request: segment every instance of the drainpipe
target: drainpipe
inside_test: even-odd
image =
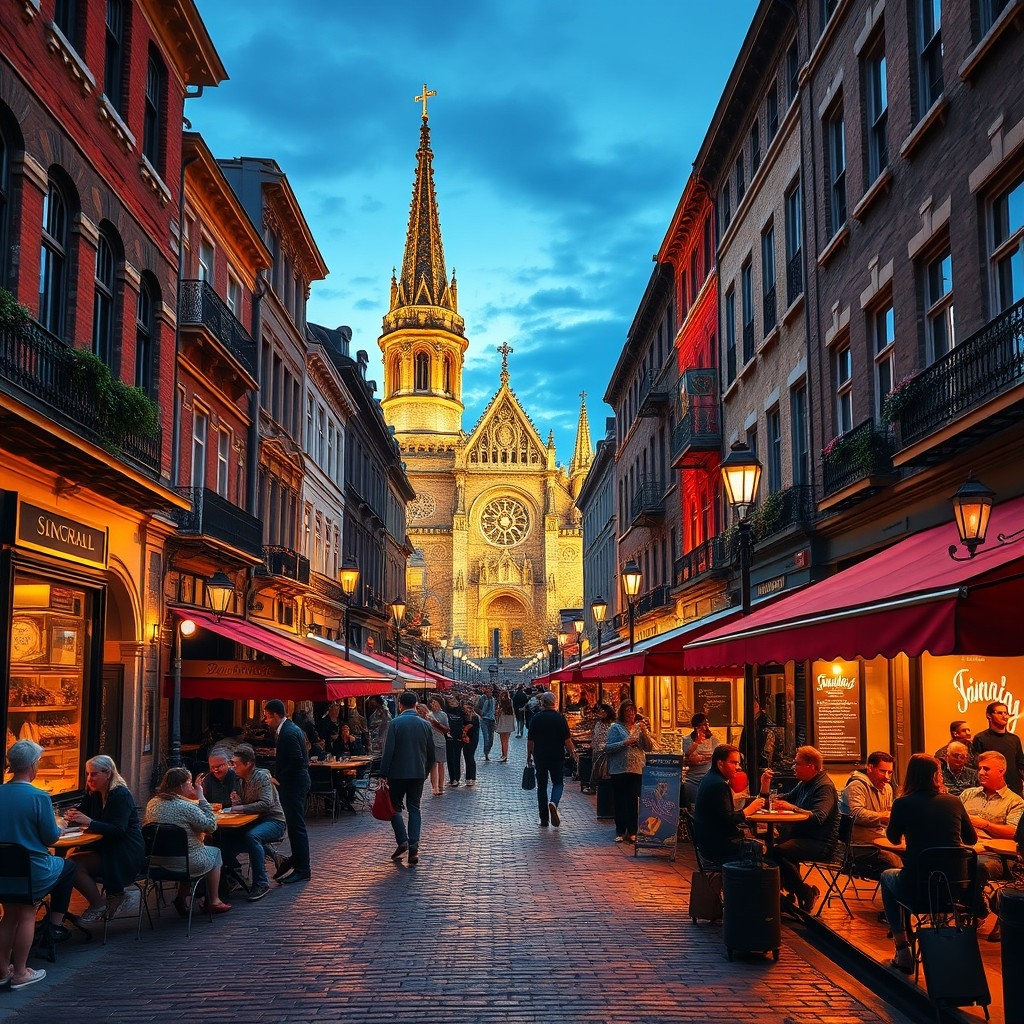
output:
[[[247,481],[246,512],[256,517],[258,502],[259,431],[258,429],[262,376],[262,300],[268,289],[263,274],[257,276],[251,302],[251,311],[252,335],[256,349],[256,366],[257,388],[249,393],[249,409],[250,425],[247,445],[250,457],[247,467]]]

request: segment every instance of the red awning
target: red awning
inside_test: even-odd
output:
[[[209,612],[189,607],[172,607],[171,611],[180,619],[191,619],[200,627],[267,655],[274,660],[246,661],[221,660],[197,662],[187,661],[182,663],[181,696],[211,699],[268,699],[275,696],[283,699],[320,701],[391,692],[391,679],[379,673],[367,670],[328,651],[320,649],[308,640],[284,634],[245,620],[227,616],[219,619]],[[165,693],[173,686],[173,678],[169,676],[165,683]]]
[[[953,522],[917,533],[832,577],[686,645],[684,657],[686,671],[746,664],[784,663],[791,660],[917,655],[926,651],[934,655],[971,654],[1006,657],[1024,655],[1024,633],[1020,626],[1020,611],[1024,598],[1024,544],[999,544],[996,536],[1024,530],[1024,497],[994,507],[986,542],[970,561],[953,561],[946,551],[959,540]]]

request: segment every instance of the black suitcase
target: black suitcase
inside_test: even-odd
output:
[[[916,935],[929,998],[937,1008],[975,1006],[986,1007],[992,1001],[975,928],[971,926],[952,927],[918,927]]]
[[[579,757],[577,770],[580,786],[582,792],[587,792],[591,790],[592,755],[589,751],[581,751]]]
[[[723,938],[730,961],[734,951],[771,953],[774,960],[778,960],[781,942],[780,889],[779,869],[776,865],[729,862],[723,865]]]
[[[689,916],[695,925],[699,919],[713,923],[721,920],[723,915],[722,895],[722,874],[718,872],[704,873],[696,870],[691,876],[691,886],[689,908]]]

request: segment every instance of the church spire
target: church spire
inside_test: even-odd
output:
[[[581,404],[579,416],[575,448],[569,467],[570,480],[574,481],[579,477],[581,482],[591,464],[593,457],[593,450],[585,401],[586,393],[580,391]]]
[[[462,333],[462,323],[457,314],[457,295],[454,272],[450,283],[447,278],[433,176],[428,109],[428,100],[436,95],[436,90],[428,90],[424,83],[422,92],[414,101],[422,104],[420,138],[405,249],[400,277],[392,277],[390,312],[409,307],[419,307],[421,315],[416,318],[422,327],[447,329]]]

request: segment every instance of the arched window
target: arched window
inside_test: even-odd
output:
[[[388,388],[389,394],[396,394],[400,389],[401,384],[400,367],[400,359],[394,358],[390,364],[388,374]]]
[[[155,170],[162,175],[164,171],[163,164],[164,154],[163,139],[167,81],[167,72],[155,50],[151,47],[148,61],[145,98],[143,130],[143,154]]]
[[[8,242],[11,213],[10,190],[10,156],[17,149],[4,130],[3,115],[7,112],[0,109],[0,286],[6,286],[8,282]]]
[[[451,395],[453,392],[452,382],[453,378],[452,369],[452,362],[451,357],[446,355],[443,361],[443,390],[445,394]]]
[[[50,176],[47,193],[43,205],[41,252],[40,257],[39,320],[42,326],[55,335],[62,337],[64,333],[67,279],[68,239],[68,208],[65,194],[54,179]]]
[[[155,313],[160,301],[159,290],[151,275],[146,273],[142,277],[137,303],[136,320],[136,344],[135,385],[141,389],[151,398],[156,399],[154,384],[154,365],[156,350],[156,334]]]
[[[92,349],[94,354],[108,366],[114,367],[114,335],[116,306],[115,297],[116,271],[117,256],[116,241],[107,229],[101,227],[97,246],[95,263],[93,327]]]
[[[418,352],[414,358],[414,390],[419,391],[430,391],[430,360],[428,354],[424,352]]]

